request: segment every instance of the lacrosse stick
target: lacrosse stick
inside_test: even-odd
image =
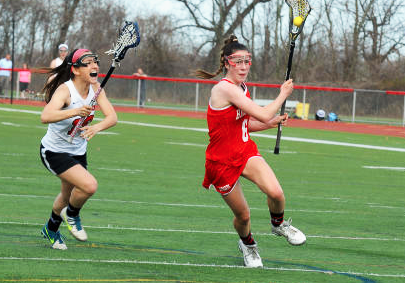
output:
[[[110,55],[114,55],[111,66],[106,75],[95,94],[89,105],[93,107],[96,105],[98,97],[114,70],[117,65],[119,66],[120,61],[123,60],[128,49],[133,48],[139,45],[140,40],[139,27],[137,22],[132,22],[126,21],[124,26],[121,30],[116,43],[110,51],[104,52]],[[68,142],[72,143],[74,138],[78,131],[82,126],[84,122],[88,116],[86,117],[81,117],[77,124],[75,125],[73,130],[71,131],[70,136]]]
[[[300,33],[302,32],[306,19],[311,10],[311,8],[307,0],[285,0],[290,10],[290,12],[289,19],[290,17],[289,28],[290,46],[289,55],[286,74],[285,79],[286,81],[290,79],[290,75],[292,66],[292,62],[295,46],[295,41]],[[282,127],[281,123],[278,124],[278,129],[276,143],[274,150],[274,154],[279,154],[280,143]],[[280,115],[284,115],[285,109],[286,101],[284,101],[281,107],[280,111]]]

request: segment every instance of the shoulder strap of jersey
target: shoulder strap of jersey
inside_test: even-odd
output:
[[[235,84],[233,82],[225,78],[224,78],[219,81],[224,81],[228,82],[232,84]]]

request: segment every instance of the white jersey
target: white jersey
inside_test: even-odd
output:
[[[68,153],[74,155],[82,155],[86,153],[87,145],[87,140],[81,137],[80,136],[80,129],[76,134],[71,144],[69,141],[70,133],[73,129],[75,125],[81,117],[80,116],[76,116],[50,124],[49,123],[46,135],[42,138],[41,142],[45,149],[53,152],[64,153]],[[63,108],[63,110],[79,108],[90,103],[95,94],[92,86],[90,86],[88,95],[86,99],[82,98],[76,89],[72,81],[70,80],[65,83],[69,89],[71,100],[71,104]],[[90,115],[83,124],[83,127],[93,120],[94,114],[93,110]]]

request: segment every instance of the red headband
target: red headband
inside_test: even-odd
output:
[[[77,60],[86,52],[90,52],[90,50],[86,49],[79,49],[75,51],[72,58],[72,64],[76,63]],[[73,66],[71,66],[71,72],[73,72]]]
[[[77,49],[73,55],[72,59],[72,63],[76,63],[77,60],[86,52],[90,52],[90,50],[86,49],[78,49],[78,51]]]

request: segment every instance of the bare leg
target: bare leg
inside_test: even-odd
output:
[[[283,191],[273,171],[263,158],[255,157],[248,161],[242,174],[243,176],[252,181],[267,195],[268,206],[271,213],[284,213],[285,199]],[[279,226],[272,225],[272,232],[277,235],[285,237],[290,244],[295,245],[301,245],[305,243],[306,239],[305,235],[298,229],[291,225],[291,221],[281,222]],[[275,219],[272,218],[272,224]]]
[[[233,212],[235,217],[233,221],[234,227],[237,232],[239,236],[244,237],[248,236],[250,229],[250,213],[248,205],[245,199],[239,182],[238,182],[233,190],[227,195],[222,197]]]
[[[81,208],[90,197],[96,192],[97,188],[97,182],[93,175],[90,174],[85,168],[80,165],[76,165],[59,175],[62,183],[61,188],[61,193],[55,201],[54,206],[55,209],[59,209],[61,204],[66,204],[66,198],[74,207]]]
[[[271,211],[275,213],[280,213],[284,211],[285,205],[285,199],[283,191],[273,171],[263,158],[259,157],[254,157],[249,159],[242,174],[246,178],[252,181],[259,187],[261,191],[267,195],[268,206]]]
[[[71,195],[72,189],[73,191],[74,186],[68,182],[62,179],[61,180],[61,191],[57,196],[54,201],[53,206],[53,211],[58,215],[60,215],[61,210],[68,205],[68,202]]]

